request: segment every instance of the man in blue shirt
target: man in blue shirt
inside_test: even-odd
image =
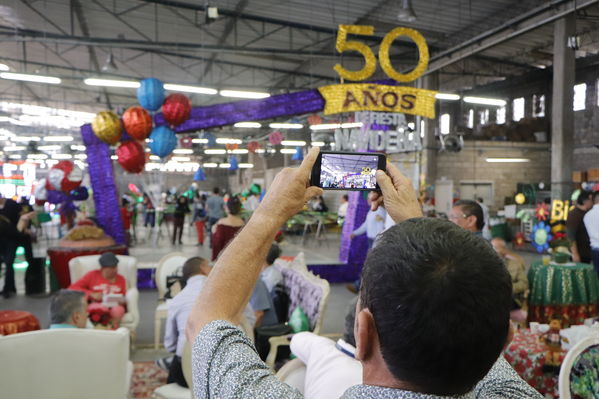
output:
[[[85,293],[81,291],[63,289],[52,297],[50,305],[50,329],[67,328],[85,328],[87,321],[87,302],[85,298]]]

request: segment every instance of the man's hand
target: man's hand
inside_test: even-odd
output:
[[[400,172],[395,166],[388,162],[386,173],[380,170],[376,173],[377,182],[382,191],[382,195],[375,195],[372,201],[371,206],[372,210],[375,210],[384,203],[385,209],[394,221],[398,223],[408,219],[423,216],[421,207],[418,201],[414,190],[411,181]]]
[[[303,161],[299,168],[286,168],[278,173],[257,210],[256,213],[264,214],[270,218],[275,217],[282,223],[300,211],[309,199],[322,194],[322,189],[314,186],[309,187],[309,182],[312,168],[319,154],[319,147],[313,147]]]
[[[103,294],[100,292],[94,292],[90,294],[90,296],[93,300],[97,301],[101,301],[103,297]]]

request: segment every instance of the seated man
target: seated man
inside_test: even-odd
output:
[[[50,307],[50,329],[69,328],[85,328],[87,321],[87,303],[84,292],[79,291],[62,289],[51,298]]]
[[[355,319],[356,357],[363,366],[363,383],[347,390],[342,398],[439,398],[450,396],[493,398],[542,398],[503,361],[489,373],[512,336],[509,314],[511,303],[511,281],[502,261],[484,240],[446,221],[423,218],[411,183],[391,164],[387,164],[387,174],[379,170],[376,177],[384,195],[373,201],[375,206],[382,203],[398,224],[383,234],[377,246],[370,251],[365,264]],[[219,258],[213,274],[208,279],[188,320],[187,335],[193,342],[193,376],[196,398],[302,398],[300,393],[278,380],[258,357],[251,343],[234,324],[242,310],[260,273],[262,262],[279,227],[302,208],[306,200],[321,193],[321,188],[308,187],[311,169],[318,155],[318,149],[312,149],[298,169],[285,169],[278,174],[262,202],[246,226]],[[483,392],[473,392],[476,383],[482,384]]]
[[[126,293],[126,281],[124,277],[118,273],[118,258],[111,252],[106,252],[101,255],[99,261],[101,268],[90,271],[77,281],[70,285],[68,289],[83,291],[86,295],[87,299],[90,304],[88,307],[89,312],[100,316],[99,319],[106,317],[109,319],[104,321],[114,329],[118,328],[120,322],[126,311],[125,307],[126,303],[125,295]],[[108,305],[104,302],[105,296],[120,296],[119,304]],[[92,322],[98,322],[92,314]]]
[[[447,218],[455,224],[467,230],[472,232],[481,237],[483,237],[483,233],[482,231],[485,225],[483,208],[477,202],[470,200],[460,200],[455,203]]]

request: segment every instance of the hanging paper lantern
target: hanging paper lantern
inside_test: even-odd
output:
[[[284,138],[282,133],[278,131],[273,131],[275,132],[270,133],[268,137],[269,143],[273,145],[280,145]]]
[[[159,109],[162,105],[165,98],[165,94],[163,84],[161,81],[155,78],[147,78],[140,81],[140,86],[137,90],[137,97],[139,102],[142,107],[150,111],[155,111]]]
[[[514,244],[516,248],[521,248],[525,245],[526,241],[525,240],[525,236],[523,232],[517,232],[514,238]]]
[[[46,189],[47,182],[46,178],[42,178],[44,179],[40,179],[35,187],[34,191],[34,195],[35,199],[37,205],[42,205],[46,202],[47,198],[47,187]]]
[[[237,170],[239,169],[237,156],[236,158],[234,155],[229,158],[229,163],[230,165],[229,170]]]
[[[113,111],[102,111],[97,114],[91,123],[94,134],[101,140],[110,145],[114,145],[120,140],[122,131],[122,125],[118,116]]]
[[[302,146],[301,148],[300,146],[296,147],[296,151],[294,155],[293,153],[292,160],[297,161],[301,161],[304,159]]]
[[[137,140],[146,140],[152,129],[152,119],[149,113],[143,108],[139,106],[134,106],[127,109],[122,116],[123,123],[125,131],[133,138]]]
[[[182,148],[184,148],[189,149],[193,147],[193,140],[191,137],[187,136],[186,137],[182,137],[179,141],[181,149]]]
[[[169,128],[165,126],[159,126],[154,128],[150,136],[150,141],[149,146],[152,153],[162,158],[168,156],[176,148],[177,144],[177,138],[175,133]]]
[[[124,170],[130,173],[140,173],[144,170],[145,160],[145,150],[139,142],[132,140],[120,144],[116,150],[117,160],[118,162]]]
[[[550,227],[543,222],[539,222],[533,226],[533,229],[531,235],[532,244],[539,253],[546,251],[549,247],[549,242],[553,236],[550,233]]]
[[[312,115],[307,118],[309,125],[314,125],[321,124],[322,122],[322,118],[318,115]]]
[[[522,205],[523,204],[526,202],[526,197],[524,194],[520,193],[519,193],[515,196],[515,200],[516,204]]]
[[[79,186],[70,192],[70,196],[72,200],[77,201],[83,201],[88,199],[89,197],[89,193],[86,187],[84,186]]]
[[[202,136],[203,139],[207,140],[207,147],[212,147],[216,145],[216,138],[213,134],[209,132],[205,132]]]
[[[255,153],[260,147],[260,143],[256,141],[250,141],[247,146],[249,152],[251,153]]]
[[[67,193],[76,188],[79,187],[83,178],[83,171],[72,162],[67,160],[64,160],[59,162],[49,170],[46,187],[49,190],[53,190],[62,191]]]
[[[177,126],[179,125],[189,118],[190,113],[191,109],[191,103],[188,97],[182,94],[178,93],[174,93],[166,97],[162,106],[163,115],[166,121],[173,126]]]
[[[536,208],[535,211],[535,217],[540,221],[546,221],[549,215],[549,209],[547,204],[543,203],[539,203]]]
[[[205,181],[206,179],[205,173],[202,167],[201,167],[199,168],[198,168],[194,175],[193,180],[196,181]]]
[[[226,144],[225,146],[228,151],[232,151],[237,149],[239,148],[239,144]]]

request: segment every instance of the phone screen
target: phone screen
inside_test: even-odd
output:
[[[376,172],[379,165],[379,161],[380,155],[335,153],[322,153],[320,172],[320,182],[319,186],[325,189],[358,190],[374,190],[377,188],[376,181]]]

